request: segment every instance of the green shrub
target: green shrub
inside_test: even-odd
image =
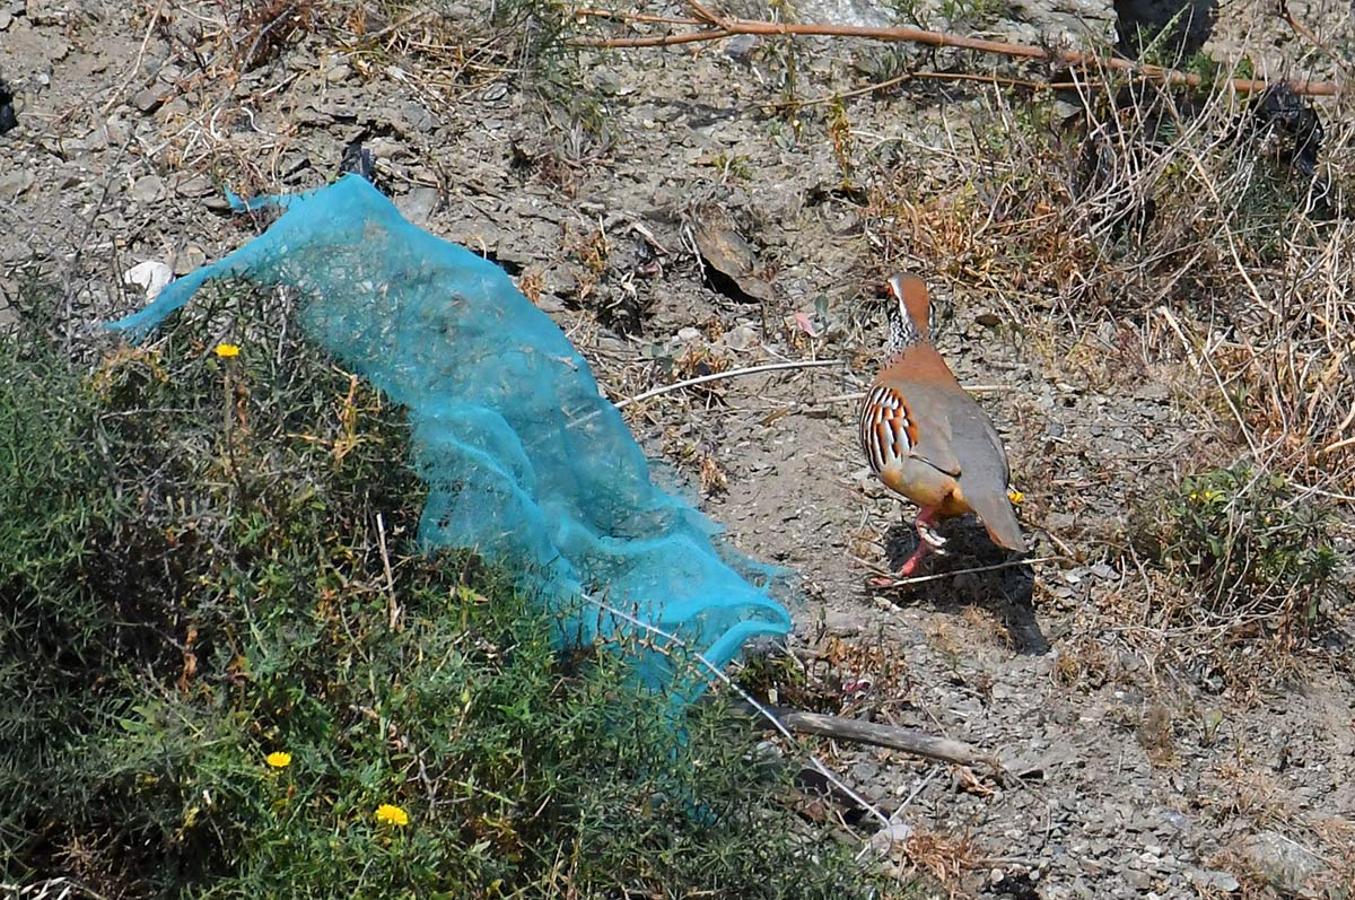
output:
[[[1182,617],[1204,617],[1209,624],[1227,624],[1236,637],[1268,636],[1290,642],[1304,642],[1335,610],[1342,597],[1340,557],[1334,543],[1334,515],[1320,497],[1299,492],[1287,478],[1238,465],[1188,476],[1160,502],[1149,533],[1149,551],[1162,565],[1192,587],[1193,602],[1177,610]]]
[[[400,411],[297,338],[288,304],[272,293],[237,289],[202,298],[143,348],[117,347],[85,367],[31,326],[5,338],[0,358],[0,858],[0,881],[23,884],[66,876],[105,896],[687,896],[764,897],[865,896],[876,879],[853,861],[854,843],[802,821],[780,802],[784,776],[750,763],[756,734],[733,728],[716,703],[690,714],[677,741],[667,702],[631,686],[625,655],[606,645],[561,659],[543,616],[467,553],[425,558],[412,552],[422,488],[406,463],[407,435]]]

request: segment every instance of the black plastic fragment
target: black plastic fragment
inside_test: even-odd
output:
[[[1158,53],[1185,60],[1199,52],[1210,37],[1217,17],[1218,0],[1114,0],[1114,8],[1117,16],[1118,52],[1131,59],[1139,59],[1146,47],[1155,46]]]
[[[15,97],[11,87],[0,77],[0,136],[18,126],[17,116],[14,105]]]
[[[1276,152],[1280,159],[1291,164],[1300,172],[1310,178],[1316,176],[1320,150],[1325,138],[1325,132],[1320,117],[1311,102],[1295,93],[1286,83],[1276,83],[1269,86],[1253,108],[1252,123],[1258,132],[1269,132],[1279,139],[1276,143]]]

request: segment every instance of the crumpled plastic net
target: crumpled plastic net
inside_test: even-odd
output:
[[[356,174],[307,194],[231,202],[238,208],[278,205],[286,209],[267,231],[235,252],[170,284],[145,309],[109,325],[137,340],[146,336],[210,279],[237,278],[296,289],[303,332],[407,410],[412,434],[412,460],[429,489],[418,532],[423,548],[469,548],[521,575],[521,587],[556,614],[562,640],[579,643],[636,629],[633,623],[578,600],[585,595],[677,637],[717,667],[727,665],[751,637],[787,633],[791,617],[764,587],[776,572],[716,544],[717,526],[684,500],[657,487],[645,457],[616,408],[604,398],[586,362],[556,325],[520,293],[497,265],[409,224],[383,195]],[[641,678],[659,686],[672,678],[663,653],[640,651]]]

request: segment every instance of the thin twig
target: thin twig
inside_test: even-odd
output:
[[[737,684],[702,654],[694,650],[681,638],[662,629],[639,619],[584,591],[581,596],[588,602],[654,635],[662,637],[675,645],[689,650],[697,661],[761,715],[768,720],[779,733],[793,744],[800,746],[793,733],[766,707]],[[854,802],[877,818],[886,829],[891,825],[890,819],[876,806],[863,798],[846,784],[812,754],[806,754],[807,758],[819,774]]]
[[[722,39],[734,35],[850,37],[954,48],[1080,67],[1103,67],[1137,75],[1171,85],[1200,86],[1208,82],[1200,75],[1115,57],[1105,57],[1079,51],[1050,49],[1038,46],[996,41],[908,27],[880,27],[822,23],[786,23],[728,17],[712,17],[676,19],[669,24],[699,27],[700,31],[677,34],[616,38],[579,37],[568,41],[572,46],[614,49],[656,46]],[[1294,93],[1311,96],[1336,96],[1340,86],[1334,82],[1305,81],[1285,82]],[[1265,90],[1270,83],[1263,80],[1233,78],[1222,81],[1238,92],[1251,93]],[[637,22],[629,14],[582,7],[573,13],[577,16]]]
[[[880,584],[879,587],[900,587],[964,575],[1057,561],[1067,559],[1063,556],[1047,556],[1026,559],[1022,558],[1001,563],[937,573],[932,575],[896,578],[890,578],[888,584]],[[876,571],[886,571],[877,566],[870,566]]]
[[[430,15],[431,11],[424,9],[419,9],[379,30],[374,32],[357,35],[359,41],[368,42],[377,40],[391,33],[401,32],[407,27]]]
[[[568,43],[582,46],[589,46],[611,48],[616,47],[637,48],[678,45],[682,44],[715,40],[731,36],[735,33],[724,29],[709,29],[701,31],[679,34],[671,34],[621,39],[604,42],[600,39],[595,43],[590,43],[593,39],[576,39]]]
[[[917,730],[842,717],[769,706],[768,711],[791,731],[898,750],[922,757],[964,766],[984,765],[998,773],[1004,770],[996,755],[984,753],[966,743],[925,733]]]
[[[136,57],[125,80],[114,92],[112,96],[100,111],[100,116],[105,117],[122,98],[130,85],[137,75],[145,58],[149,42],[155,28],[163,13],[163,3],[160,3],[151,15]]]
[[[1068,88],[1072,84],[1067,82],[1043,82],[1021,79],[1015,79],[978,73],[925,71],[906,73],[859,88],[828,94],[808,100],[782,100],[767,104],[768,108],[779,109],[793,107],[798,108],[819,105],[876,92],[915,79],[950,81],[972,81],[1008,87],[1018,87],[1033,90],[1051,90]]]
[[[379,549],[386,578],[389,597],[389,629],[395,631],[399,629],[400,608],[397,601],[392,568],[388,552],[382,512],[378,512],[376,518],[378,527]]]
[[[844,360],[815,360],[783,362],[729,370],[710,374],[654,388],[632,397],[619,401],[614,404],[618,409],[667,393],[685,388],[719,380],[771,371],[847,365]]]

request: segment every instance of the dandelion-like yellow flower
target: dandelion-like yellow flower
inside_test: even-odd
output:
[[[390,804],[381,804],[377,809],[375,815],[378,822],[401,827],[408,825],[409,821],[408,813],[400,807]]]
[[[291,754],[286,752],[276,751],[268,754],[265,758],[266,764],[272,768],[279,769],[285,768],[291,764],[292,760]]]
[[[1009,488],[1007,493],[1010,501],[1016,505],[1020,505],[1024,499],[1024,493],[1014,488]]]
[[[216,355],[220,358],[226,359],[238,357],[241,348],[237,345],[229,343],[221,343],[216,346],[215,351]]]

